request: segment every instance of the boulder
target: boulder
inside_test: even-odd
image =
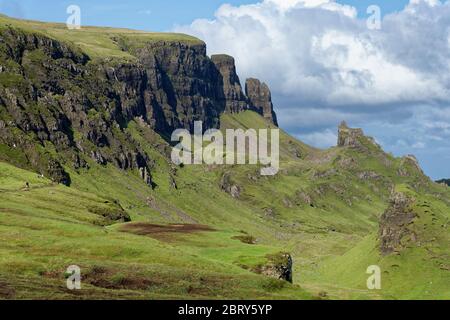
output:
[[[234,198],[239,198],[241,194],[241,187],[236,184],[232,181],[231,174],[229,173],[224,173],[222,177],[220,182],[220,186],[221,190],[222,190],[229,194]]]

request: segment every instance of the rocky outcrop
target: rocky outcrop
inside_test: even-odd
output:
[[[389,206],[380,219],[379,234],[380,246],[380,250],[383,255],[387,255],[395,252],[399,252],[403,249],[405,245],[404,241],[410,240],[414,241],[416,240],[416,236],[413,231],[409,228],[411,224],[416,216],[412,208],[415,201],[412,197],[399,192],[394,192],[391,197]]]
[[[365,181],[368,180],[376,180],[381,178],[381,176],[377,173],[373,171],[364,171],[357,174],[358,178]]]
[[[414,155],[406,155],[408,156],[404,156],[401,160],[400,166],[398,170],[398,174],[403,177],[406,177],[416,175],[423,176],[425,175],[417,159]]]
[[[241,187],[234,183],[233,181],[230,173],[224,173],[220,181],[220,186],[221,190],[229,194],[234,198],[239,198],[242,190]]]
[[[340,124],[338,132],[338,146],[341,147],[357,147],[361,146],[360,138],[364,137],[364,133],[362,129],[356,128],[358,129],[353,129],[348,127],[345,121]]]
[[[314,207],[314,201],[311,195],[304,191],[300,190],[296,192],[296,198],[298,205],[305,205],[309,206]]]
[[[212,55],[211,59],[220,73],[221,77],[221,81],[219,81],[218,92],[217,96],[221,102],[225,105],[225,111],[231,113],[238,113],[247,110],[247,99],[242,89],[239,78],[236,72],[235,62],[233,57],[222,54],[220,55]]]
[[[106,206],[102,207],[88,207],[88,211],[103,218],[95,222],[104,226],[122,222],[127,222],[131,221],[129,214],[121,207],[119,203],[111,203]]]
[[[293,279],[292,274],[293,261],[291,255],[287,253],[276,253],[278,254],[269,255],[266,257],[269,262],[261,267],[261,274],[270,277],[278,279],[287,281],[292,283]]]
[[[272,101],[271,92],[269,88],[265,83],[261,83],[259,79],[250,78],[246,80],[245,90],[249,105],[250,109],[255,111],[267,119],[272,123],[278,126],[277,118],[274,110]]]
[[[381,150],[381,147],[377,144],[373,138],[365,135],[362,129],[358,128],[349,128],[344,120],[339,126],[338,131],[338,147],[347,147],[360,150],[361,151],[368,151],[370,147],[374,147]]]

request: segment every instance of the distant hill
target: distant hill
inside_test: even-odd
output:
[[[435,182],[442,184],[446,184],[446,185],[450,186],[450,179],[442,179]]]

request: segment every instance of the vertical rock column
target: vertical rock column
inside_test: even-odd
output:
[[[273,108],[273,105],[271,96],[271,92],[269,88],[265,83],[261,83],[258,79],[251,78],[247,79],[245,88],[246,94],[248,98],[249,108],[254,111],[258,113],[270,121],[274,124],[278,126],[277,118]]]
[[[222,82],[219,86],[218,99],[224,101],[225,107],[225,111],[231,113],[237,113],[247,110],[247,99],[242,89],[239,78],[236,72],[235,61],[233,57],[226,55],[222,54],[220,55],[212,55],[211,59],[220,73],[222,77]]]

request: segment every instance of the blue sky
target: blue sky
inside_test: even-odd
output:
[[[0,0],[0,12],[12,16],[23,18],[65,23],[67,16],[65,9],[72,4],[79,5],[82,9],[82,23],[88,25],[123,27],[155,31],[164,31],[169,30],[175,25],[182,25],[187,24],[198,18],[212,18],[214,13],[221,4],[228,3],[234,5],[249,4],[259,2],[254,0],[194,0],[190,1],[182,0],[130,0],[126,1],[120,0],[39,0]],[[380,5],[383,14],[402,9],[409,0],[341,0],[340,3],[348,4],[357,8],[360,16],[365,15],[366,8],[372,4]]]
[[[450,176],[450,69],[450,0],[381,0],[269,0],[148,0],[69,0],[0,0],[0,12],[16,17],[64,23],[67,19],[66,8],[72,4],[80,5],[83,25],[122,27],[152,31],[176,31],[195,35],[207,43],[209,54],[226,53],[235,57],[238,72],[242,81],[249,77],[258,77],[270,86],[281,127],[305,142],[323,148],[335,145],[337,126],[344,119],[353,127],[361,127],[388,151],[400,156],[407,154],[415,154],[427,174],[436,179]],[[366,11],[369,5],[379,5],[383,17],[381,30],[369,30],[366,23],[368,15]],[[249,6],[256,3],[263,3],[258,6]],[[354,14],[353,6],[359,14]]]

